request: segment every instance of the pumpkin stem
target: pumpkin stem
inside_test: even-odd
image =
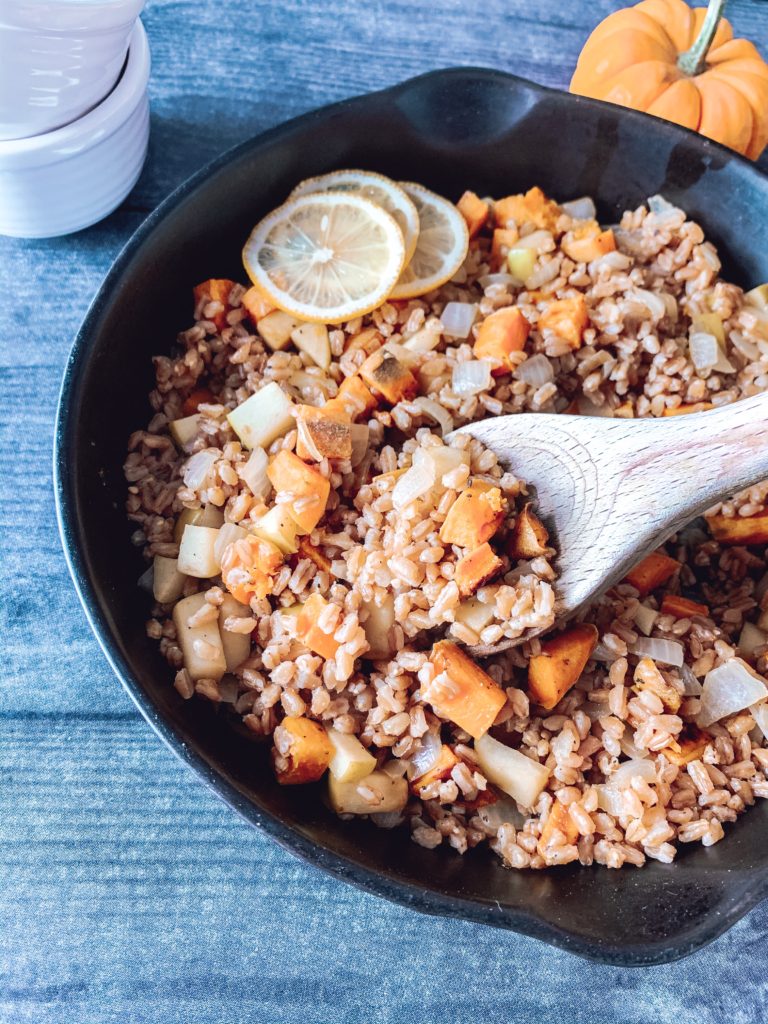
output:
[[[690,49],[679,56],[677,63],[678,68],[684,73],[691,76],[697,75],[705,71],[707,55],[717,30],[726,5],[727,0],[709,0],[708,10],[703,22],[699,35]]]

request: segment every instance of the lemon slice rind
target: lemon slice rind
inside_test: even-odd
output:
[[[467,253],[469,241],[467,225],[456,206],[444,198],[416,183],[408,182],[398,182],[399,186],[406,192],[416,205],[420,221],[420,231],[416,249],[390,295],[390,299],[406,299],[421,296],[435,289],[451,279],[463,263]]]

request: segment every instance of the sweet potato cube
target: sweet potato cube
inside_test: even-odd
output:
[[[627,574],[624,581],[635,587],[638,591],[641,597],[645,597],[652,591],[666,582],[679,570],[681,563],[659,552],[653,552],[644,559]]]
[[[486,672],[482,669],[454,643],[444,640],[436,643],[433,647],[430,659],[435,669],[435,677],[422,692],[424,700],[430,703],[437,714],[452,721],[476,739],[485,734],[491,726],[506,700],[505,693]]]
[[[456,205],[467,224],[470,238],[474,238],[480,231],[486,222],[489,211],[488,204],[482,200],[472,191],[465,191]]]
[[[706,521],[713,537],[721,543],[728,545],[754,545],[768,543],[768,513],[763,513],[748,517],[727,517],[719,514],[707,517]]]
[[[313,593],[301,607],[295,619],[295,635],[297,639],[312,651],[327,660],[331,660],[335,657],[340,645],[334,638],[332,634],[324,632],[318,624],[318,619],[322,611],[328,606],[328,602],[318,593]]]
[[[193,292],[194,300],[196,307],[203,299],[206,303],[213,302],[221,303],[224,308],[216,313],[210,318],[219,332],[227,326],[227,313],[229,308],[228,303],[231,290],[234,286],[234,282],[227,279],[209,279],[194,287]],[[203,319],[207,319],[203,313]]]
[[[509,544],[508,551],[511,558],[520,559],[536,557],[547,554],[549,535],[545,527],[533,512],[531,503],[527,503],[517,518]]]
[[[561,247],[568,257],[577,263],[587,263],[616,249],[615,238],[612,229],[602,230],[597,222],[592,220],[580,224],[566,233],[561,241]]]
[[[307,537],[301,537],[298,543],[298,553],[300,557],[310,559],[321,571],[330,573],[331,569],[331,561],[324,555],[322,551],[310,542]]]
[[[436,781],[445,781],[449,778],[453,768],[460,763],[460,759],[449,746],[443,744],[436,764],[427,772],[413,779],[410,784],[411,790],[420,799],[424,790]]]
[[[530,325],[519,308],[513,306],[500,309],[488,316],[479,326],[473,348],[476,359],[491,359],[495,364],[492,371],[495,376],[506,373],[515,368],[516,363],[510,360],[511,353],[523,351],[530,332]]]
[[[572,351],[581,348],[584,332],[589,325],[589,320],[585,298],[581,293],[575,296],[550,302],[539,318],[538,327],[540,331],[549,331],[568,343]]]
[[[221,558],[221,574],[224,585],[236,600],[245,605],[253,598],[262,599],[272,592],[273,578],[283,564],[283,554],[271,541],[252,535],[234,541],[225,548]]]
[[[362,365],[359,372],[362,378],[372,391],[381,394],[386,401],[393,405],[404,399],[413,397],[418,392],[418,382],[409,369],[392,354],[382,349],[371,354]]]
[[[707,402],[699,402],[692,404],[684,404],[680,405],[675,408],[666,408],[663,413],[663,417],[668,417],[691,414],[711,410],[714,404]]]
[[[333,749],[325,729],[320,723],[304,717],[287,716],[275,730],[276,747],[272,754],[278,783],[285,785],[301,784],[318,781],[327,770],[333,754]],[[281,753],[276,744],[287,747],[285,753]]]
[[[182,411],[185,417],[192,416],[197,412],[200,405],[214,402],[214,397],[211,391],[206,388],[199,388],[192,391],[183,402]]]
[[[546,821],[542,829],[537,849],[541,856],[546,857],[547,849],[556,829],[565,837],[565,842],[570,845],[576,843],[579,834],[578,829],[571,817],[568,808],[556,799],[553,803]]]
[[[478,588],[491,579],[501,571],[503,563],[487,542],[459,559],[456,565],[454,578],[459,588],[461,597],[467,597],[474,593]]]
[[[336,398],[331,401],[341,404],[352,420],[358,418],[374,410],[377,406],[378,402],[370,390],[358,375],[354,375],[347,378],[341,383]]]
[[[500,489],[483,482],[477,481],[463,491],[451,507],[440,531],[440,538],[443,542],[471,549],[478,548],[492,537],[503,523],[507,509],[507,503]]]
[[[241,303],[251,321],[255,325],[263,318],[273,311],[275,308],[263,294],[258,287],[253,286],[244,293]]]
[[[661,614],[669,614],[679,618],[687,618],[691,616],[696,615],[708,617],[710,613],[709,607],[705,604],[694,601],[678,595],[668,594],[664,596],[661,607]]]
[[[512,250],[519,238],[519,234],[516,228],[497,228],[493,231],[491,251],[491,260],[492,268],[496,271],[502,268],[505,264],[508,253]]]
[[[518,226],[526,223],[531,223],[542,229],[552,230],[561,211],[556,203],[548,199],[539,187],[533,187],[524,194],[518,194],[509,196],[496,201],[494,205],[494,215],[497,225],[505,228],[510,220],[515,222]]]
[[[598,633],[596,628],[589,624],[579,624],[543,643],[540,654],[532,657],[529,662],[528,689],[531,700],[547,710],[553,709],[578,680],[597,643]]]
[[[311,532],[323,516],[330,492],[330,481],[316,469],[307,465],[294,453],[283,449],[273,459],[268,466],[267,475],[276,492],[288,493],[292,496],[286,507],[292,517],[305,533]]]
[[[682,731],[670,745],[661,751],[671,763],[681,767],[702,757],[707,747],[712,741],[713,737],[693,723],[686,723]]]
[[[342,411],[299,404],[294,410],[298,431],[296,453],[299,459],[320,461],[324,458],[347,459],[351,458],[352,448],[351,423],[348,415]]]
[[[383,342],[383,338],[379,331],[373,327],[369,327],[362,330],[353,335],[349,335],[345,341],[344,346],[344,352],[349,353],[361,350],[369,354],[382,346]]]

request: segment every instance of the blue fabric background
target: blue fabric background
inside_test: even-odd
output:
[[[41,242],[0,239],[0,557],[4,567],[0,622],[0,1023],[129,1024],[392,1022],[536,1021],[559,1024],[757,1024],[768,1019],[768,904],[764,904],[713,945],[678,965],[632,971],[589,964],[530,940],[461,922],[430,919],[363,894],[300,863],[236,817],[178,763],[138,716],[97,649],[69,582],[55,527],[50,470],[51,442],[57,392],[70,341],[102,276],[126,238],[173,186],[225,148],[304,110],[441,66],[479,64],[504,68],[547,84],[565,86],[588,30],[620,3],[603,0],[487,0],[481,5],[451,0],[305,0],[151,0],[144,15],[153,53],[151,153],[142,180],[122,208],[105,222],[74,237]],[[729,11],[737,29],[768,50],[768,4],[763,0],[731,0]]]

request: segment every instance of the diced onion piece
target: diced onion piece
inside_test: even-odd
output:
[[[703,688],[701,683],[688,664],[683,664],[680,668],[679,674],[683,684],[685,696],[700,696]]]
[[[621,791],[605,784],[599,784],[594,787],[597,795],[598,808],[616,818],[618,818],[625,813],[623,795]]]
[[[409,337],[401,347],[409,352],[422,353],[431,352],[440,342],[443,331],[443,324],[441,320],[433,317],[426,321],[422,328]]]
[[[530,290],[539,288],[543,285],[548,283],[559,275],[559,264],[554,260],[547,263],[536,268],[528,275],[525,282],[526,288]]]
[[[536,230],[529,234],[520,238],[515,242],[513,251],[529,249],[538,252],[551,249],[553,246],[553,237],[550,231],[542,230]]]
[[[529,357],[516,368],[514,376],[532,386],[537,387],[550,382],[554,379],[554,370],[550,361],[545,355],[538,353]]]
[[[392,491],[392,502],[395,509],[401,510],[430,492],[435,483],[434,473],[430,472],[427,463],[410,467],[403,476],[398,479]]]
[[[707,332],[692,332],[689,338],[689,350],[692,362],[698,371],[713,370],[720,373],[735,373],[736,369],[724,353],[715,335]]]
[[[510,824],[517,828],[522,828],[525,822],[525,816],[519,809],[514,801],[508,798],[502,798],[491,804],[486,805],[478,809],[477,813],[484,824],[491,828],[497,829],[504,824]]]
[[[608,779],[608,786],[615,790],[625,789],[629,787],[633,778],[640,778],[649,783],[657,781],[654,763],[651,759],[632,759],[619,765],[617,769]]]
[[[564,213],[576,220],[594,220],[596,217],[596,208],[593,200],[589,195],[559,204]]]
[[[383,352],[387,352],[393,356],[406,367],[411,368],[418,366],[421,362],[420,351],[413,347],[409,348],[402,344],[392,341],[387,341],[382,347]]]
[[[215,464],[221,456],[220,449],[207,448],[192,455],[185,464],[183,470],[183,479],[185,487],[194,490],[201,489],[212,472]]]
[[[523,807],[532,807],[547,783],[550,773],[548,768],[517,750],[506,746],[486,734],[475,741],[475,750],[481,770],[487,779],[514,799]]]
[[[246,463],[239,467],[239,474],[254,495],[263,499],[267,497],[273,488],[267,476],[268,456],[263,448],[259,447],[253,449]]]
[[[768,741],[768,703],[763,703],[755,705],[750,708],[750,712],[755,720],[757,726],[762,733],[764,738]]]
[[[676,217],[684,213],[680,209],[676,207],[662,196],[657,194],[648,198],[648,207],[651,213],[658,217]]]
[[[507,273],[499,272],[485,275],[479,279],[479,283],[484,290],[493,285],[503,284],[504,285],[519,286],[519,279]]]
[[[656,662],[677,667],[683,666],[684,660],[684,646],[678,642],[659,638],[639,638],[629,649],[631,653],[635,654],[641,657],[647,657]]]
[[[614,250],[599,257],[590,264],[595,270],[606,269],[610,269],[620,271],[626,270],[630,267],[632,260],[630,256],[618,250]]]
[[[443,327],[443,333],[447,338],[458,339],[466,339],[469,335],[477,316],[478,308],[476,304],[459,302],[448,302],[444,308],[440,317]]]
[[[438,730],[430,730],[421,737],[421,746],[412,756],[408,765],[408,778],[418,778],[430,771],[438,761],[442,748],[442,744]]]
[[[634,623],[646,636],[650,636],[651,633],[659,616],[659,612],[644,604],[640,604],[634,614]]]
[[[768,686],[765,680],[755,672],[741,658],[734,658],[713,669],[706,675],[701,696],[701,708],[696,720],[698,725],[704,728],[721,719],[768,698]]]
[[[454,428],[454,422],[452,416],[439,403],[432,399],[423,396],[419,396],[414,400],[414,404],[418,406],[424,413],[440,425],[443,436],[451,433]]]
[[[370,429],[367,423],[351,423],[351,441],[352,445],[351,460],[351,464],[353,468],[357,467],[361,462],[368,450],[370,437]]]
[[[737,646],[740,654],[744,657],[751,658],[755,655],[755,650],[768,642],[768,638],[764,632],[752,623],[747,622],[743,625]]]
[[[618,659],[619,655],[613,650],[606,647],[602,642],[598,642],[591,654],[591,659],[601,662],[612,662]]]
[[[635,289],[630,296],[647,308],[654,320],[660,320],[666,315],[667,309],[666,304],[662,296],[644,289]]]
[[[464,395],[475,395],[488,389],[492,384],[491,365],[487,360],[470,360],[457,363],[454,367],[452,377],[452,389],[455,394]]]

